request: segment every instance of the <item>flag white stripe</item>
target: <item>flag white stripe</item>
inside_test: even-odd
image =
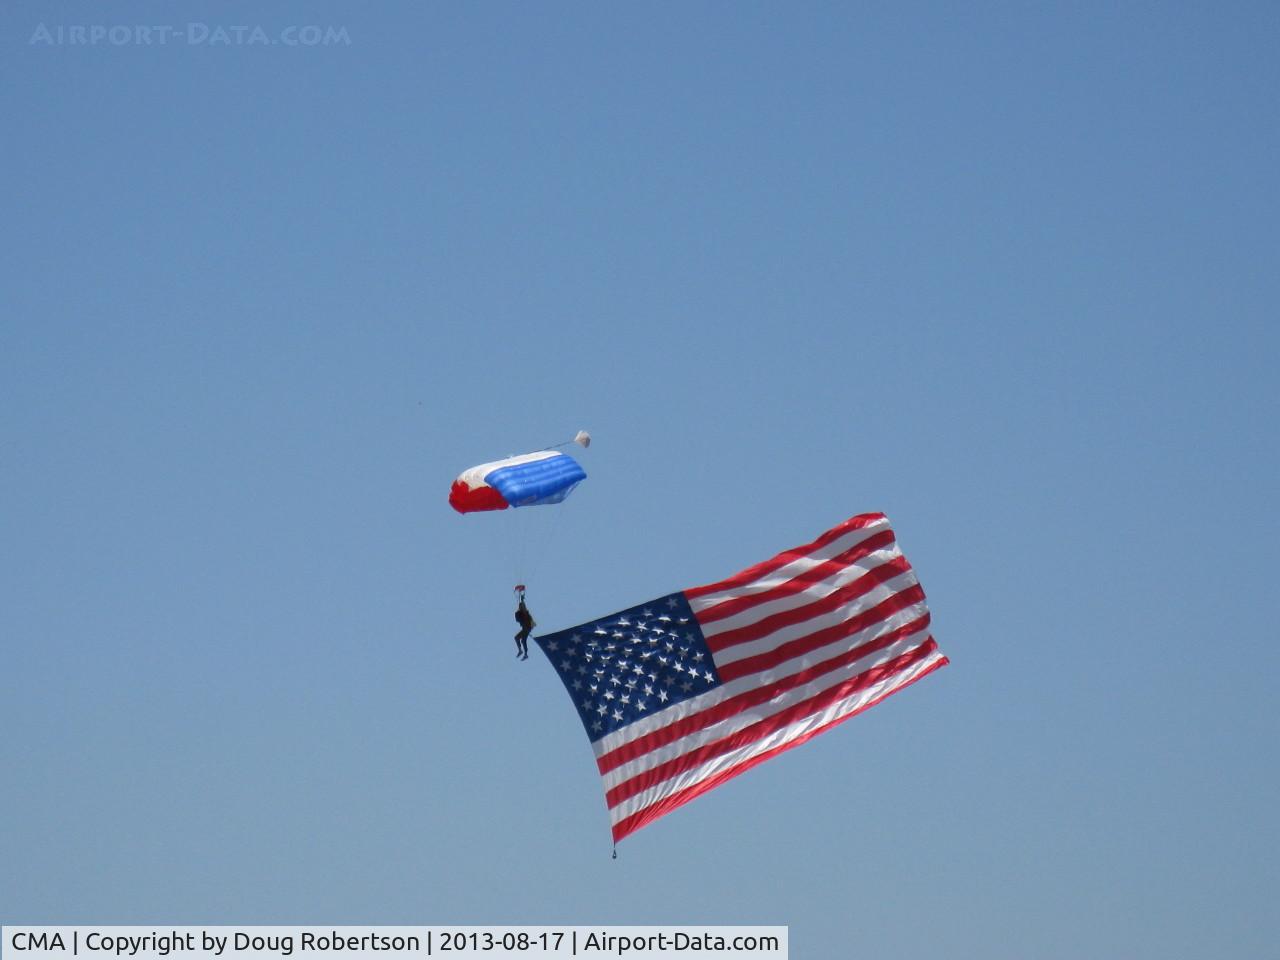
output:
[[[877,550],[850,564],[841,567],[822,580],[813,582],[803,590],[770,599],[761,600],[730,616],[702,625],[704,636],[711,636],[756,623],[768,616],[791,609],[795,609],[824,598],[865,576],[868,572],[890,561],[902,558],[902,554],[895,543]],[[780,580],[769,578],[771,589],[793,578],[788,577]]]
[[[718,667],[771,651],[788,642],[802,638],[823,629],[837,626],[865,613],[870,609],[897,594],[919,583],[913,571],[909,570],[882,583],[853,601],[816,614],[808,619],[782,627],[757,639],[733,645],[712,654]],[[708,639],[723,632],[713,629],[719,624],[711,624],[704,634]]]
[[[637,775],[737,732],[759,721],[775,715],[918,647],[929,639],[929,627],[925,628],[867,655],[847,665],[822,675],[804,685],[784,692],[776,698],[750,708],[647,753],[604,774],[603,779],[606,791]]]
[[[751,744],[711,759],[706,763],[658,783],[610,808],[611,824],[616,824],[675,793],[684,790],[750,759],[800,738],[820,727],[844,717],[908,684],[946,658],[936,649],[931,654],[904,670],[894,674],[859,692]]]
[[[870,537],[889,528],[888,519],[881,519],[868,526],[851,530],[831,542],[816,549],[810,554],[801,555],[763,577],[747,584],[727,587],[723,590],[690,599],[690,605],[696,614],[726,600],[761,592],[780,582],[790,579],[853,548]]]

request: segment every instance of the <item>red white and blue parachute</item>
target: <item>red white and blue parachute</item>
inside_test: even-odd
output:
[[[507,509],[507,508],[561,503],[587,475],[574,458],[558,450],[547,449],[474,466],[464,471],[454,480],[449,496],[449,504],[460,513]],[[574,441],[585,448],[590,442],[590,435],[580,430]]]

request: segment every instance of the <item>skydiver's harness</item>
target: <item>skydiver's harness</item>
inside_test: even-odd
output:
[[[522,583],[513,588],[518,602],[518,607],[513,616],[517,622],[526,633],[531,632],[536,625],[525,603],[525,587]]]

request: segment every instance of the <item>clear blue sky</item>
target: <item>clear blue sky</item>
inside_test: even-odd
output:
[[[1275,573],[1280,262],[1280,9],[1272,4],[973,5],[122,3],[5,3],[0,9],[0,442],[0,922],[789,923],[794,957],[1015,958],[1262,956],[1274,948],[1277,830]],[[929,595],[948,668],[844,726],[739,778],[610,849],[604,802],[585,736],[549,665],[512,659],[510,583],[524,576],[541,627],[557,628],[726,574],[867,510],[886,510]],[[449,482],[462,467],[568,437],[590,428],[589,480],[556,515],[458,517],[445,504]],[[37,25],[187,25],[345,26],[349,45],[31,44]]]

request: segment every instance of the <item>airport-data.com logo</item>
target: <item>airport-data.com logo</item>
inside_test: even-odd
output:
[[[48,25],[42,22],[35,27],[28,42],[29,46],[70,47],[182,46],[201,47],[316,47],[350,46],[351,39],[346,26],[330,26],[311,24],[266,28],[259,25],[220,25],[201,22],[190,22],[181,25],[97,24]]]

